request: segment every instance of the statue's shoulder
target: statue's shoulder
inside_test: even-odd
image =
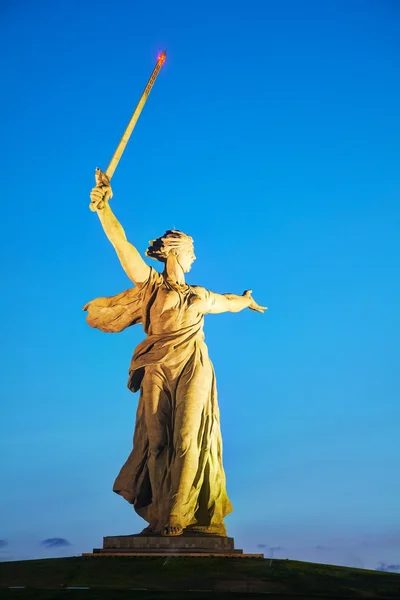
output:
[[[196,285],[190,285],[191,290],[192,288],[193,293],[203,299],[207,299],[210,294],[209,289],[208,291],[205,287]]]

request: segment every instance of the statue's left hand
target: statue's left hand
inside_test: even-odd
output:
[[[247,298],[249,302],[248,308],[249,308],[254,311],[262,313],[266,310],[268,310],[268,307],[259,305],[252,297],[251,294],[252,294],[252,290],[246,290],[243,294],[243,296]]]

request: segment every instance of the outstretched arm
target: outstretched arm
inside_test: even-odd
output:
[[[226,312],[239,312],[247,308],[257,312],[263,313],[267,308],[266,306],[262,306],[255,302],[251,295],[252,290],[248,290],[243,293],[243,295],[229,294],[218,294],[213,292],[209,292],[203,288],[195,288],[199,294],[203,302],[203,312],[209,314],[216,314]]]
[[[140,284],[148,279],[150,272],[150,268],[145,262],[135,247],[128,241],[124,230],[112,211],[107,201],[112,195],[110,186],[104,185],[97,185],[90,194],[91,200],[90,208],[97,214],[107,237],[113,246],[119,258],[121,265],[128,276],[134,284]]]

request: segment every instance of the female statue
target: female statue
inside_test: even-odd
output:
[[[233,510],[226,491],[226,483],[222,460],[222,444],[215,377],[204,340],[203,323],[205,314],[240,311],[246,308],[262,313],[266,308],[254,302],[249,289],[242,295],[212,293],[201,286],[186,285],[184,274],[189,272],[195,258],[192,238],[180,231],[169,230],[161,237],[150,242],[146,255],[165,264],[162,274],[148,266],[134,246],[128,242],[124,231],[107,202],[112,195],[110,186],[99,178],[91,193],[91,209],[97,213],[106,235],[113,246],[124,270],[135,286],[116,296],[93,300],[84,307],[89,325],[107,332],[116,332],[136,323],[142,322],[146,337],[136,348],[130,365],[128,387],[133,392],[140,391],[132,451],[116,479],[113,489],[133,505],[136,512],[149,523],[142,534],[155,533],[172,536],[192,531],[221,535],[226,535],[224,517]]]

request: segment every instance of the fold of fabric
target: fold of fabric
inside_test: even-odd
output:
[[[223,526],[223,518],[233,510],[226,492],[226,481],[222,461],[222,442],[215,375],[204,340],[203,328],[204,316],[197,314],[188,326],[159,334],[152,333],[151,320],[151,309],[161,288],[166,285],[162,275],[151,269],[149,279],[143,284],[115,296],[98,298],[85,305],[88,325],[107,332],[119,332],[136,323],[142,323],[147,336],[136,348],[130,364],[128,386],[133,391],[140,389],[132,451],[116,479],[112,489],[133,505],[136,512],[148,522],[163,527],[171,513],[179,512],[182,526]],[[150,421],[163,433],[155,451],[152,436],[148,426]],[[179,297],[182,311],[189,306],[190,294],[181,293]],[[189,469],[187,462],[191,456]]]

